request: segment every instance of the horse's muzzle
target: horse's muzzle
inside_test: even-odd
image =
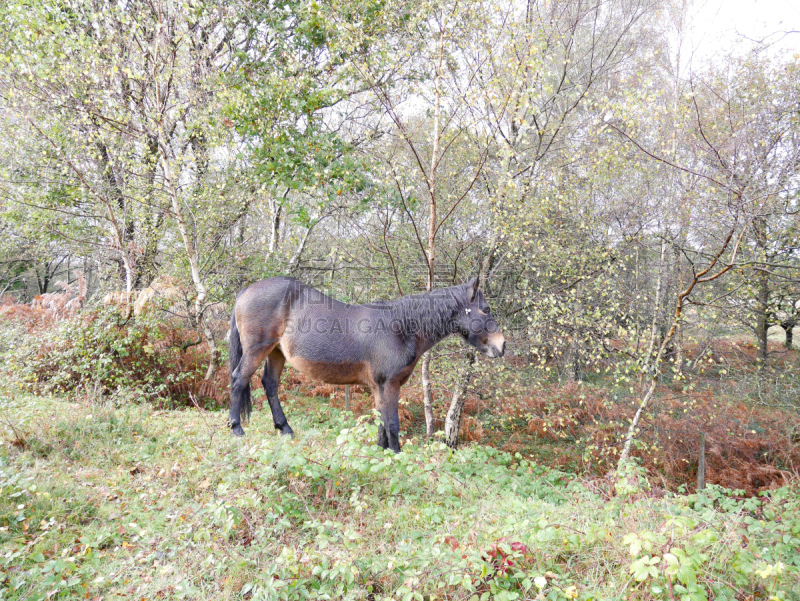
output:
[[[502,357],[505,353],[506,342],[503,335],[497,332],[489,341],[489,346],[486,353],[489,357],[494,358]]]
[[[500,348],[499,348],[492,345],[486,348],[485,352],[488,357],[492,358],[498,358],[503,356],[505,352],[505,344],[504,342]]]

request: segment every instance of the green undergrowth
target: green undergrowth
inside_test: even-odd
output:
[[[800,506],[795,489],[777,490],[759,500],[715,487],[696,495],[654,497],[636,467],[623,480],[587,482],[489,447],[475,445],[453,452],[438,441],[411,440],[397,457],[374,446],[377,430],[373,418],[354,421],[350,415],[330,408],[311,411],[290,399],[284,404],[298,438],[291,441],[274,434],[268,412],[256,412],[243,440],[228,435],[224,414],[197,410],[154,412],[142,406],[112,409],[28,396],[0,395],[4,440],[0,457],[0,599],[88,598],[93,599],[460,599],[800,599]]]

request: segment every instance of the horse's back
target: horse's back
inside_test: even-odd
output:
[[[297,297],[303,288],[308,286],[295,278],[284,276],[279,276],[258,281],[250,285],[244,289],[237,295],[236,303],[236,307],[248,309],[254,306],[260,306],[266,303],[271,303],[291,301]]]

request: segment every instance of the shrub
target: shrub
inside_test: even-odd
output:
[[[23,389],[38,393],[67,393],[114,399],[156,402],[172,405],[189,403],[191,394],[197,396],[197,382],[202,379],[202,351],[190,346],[192,333],[156,316],[141,316],[133,320],[121,321],[119,314],[109,309],[86,310],[79,316],[29,328],[4,323],[0,331],[3,341],[0,346],[6,368],[12,381]]]

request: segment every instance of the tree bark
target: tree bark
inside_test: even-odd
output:
[[[426,436],[431,437],[434,433],[434,416],[432,403],[433,401],[432,397],[430,373],[430,369],[431,351],[429,350],[423,354],[421,372],[422,384],[423,388],[424,406],[424,411],[426,422]]]
[[[304,233],[293,256],[289,262],[288,269],[291,273],[298,268],[309,237],[314,224],[312,222]]]
[[[657,279],[656,284],[655,296],[653,304],[653,313],[651,325],[650,339],[646,356],[648,361],[652,358],[656,346],[659,328],[659,318],[661,311],[661,297],[663,288],[665,255],[666,251],[666,241],[662,237],[661,245]]]
[[[126,289],[130,278],[130,290],[134,288],[139,279],[135,259],[130,252],[126,252],[134,238],[135,232],[135,225],[131,216],[127,214],[125,198],[123,191],[123,186],[114,168],[111,156],[105,143],[99,140],[96,144],[102,169],[101,175],[107,190],[108,199],[114,203],[121,213],[122,225],[118,233],[120,249],[127,257],[122,262],[122,271],[121,275],[126,280]]]
[[[785,347],[791,350],[793,347],[793,328],[797,325],[795,321],[785,321],[780,324],[783,329],[784,329],[786,337],[785,338]]]
[[[280,242],[280,232],[283,204],[276,198],[269,201],[269,206],[271,213],[270,236],[269,244],[267,254],[267,258],[272,257],[277,250]],[[280,200],[285,200],[290,190],[288,185]]]
[[[201,316],[207,294],[207,289],[204,284],[201,277],[198,258],[184,218],[182,206],[175,187],[170,163],[165,150],[162,145],[161,150],[161,162],[168,193],[171,200],[173,211],[189,262],[192,280],[197,294],[194,305],[194,318],[197,319]]]
[[[698,462],[697,485],[697,489],[701,490],[705,488],[705,435],[702,431],[699,436],[699,449]]]
[[[572,310],[573,326],[569,348],[569,357],[571,376],[573,381],[578,382],[582,381],[583,377],[582,370],[582,345],[579,321],[579,316],[583,314],[583,308],[580,300],[581,296],[581,283],[579,282],[575,287],[575,304]]]
[[[678,375],[682,374],[683,366],[685,360],[684,355],[683,332],[682,324],[678,323],[676,327],[676,331],[674,339],[675,357],[675,368]],[[682,256],[677,245],[673,248],[676,263],[674,272],[675,274],[675,290],[680,290],[681,284],[683,278],[682,267]],[[681,229],[680,241],[683,242],[683,226]]]
[[[756,315],[755,332],[757,340],[757,366],[759,373],[764,373],[767,367],[768,351],[767,345],[768,341],[767,336],[769,325],[769,275],[765,269],[758,269],[756,276]],[[757,252],[766,254],[767,239],[766,222],[765,218],[759,217],[754,222],[754,225]]]
[[[272,216],[272,220],[270,232],[270,239],[268,251],[268,256],[272,256],[276,251],[278,247],[280,234],[280,225],[281,221],[282,205],[275,202]]]
[[[451,449],[456,449],[458,445],[458,439],[460,428],[461,418],[467,390],[473,374],[473,367],[475,360],[475,350],[470,348],[467,354],[467,360],[458,375],[456,387],[445,421],[445,442]]]

